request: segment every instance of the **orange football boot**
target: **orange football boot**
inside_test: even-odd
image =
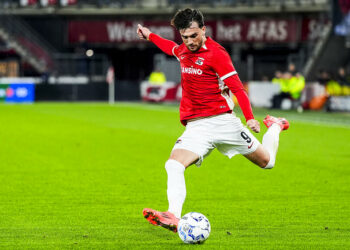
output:
[[[144,216],[151,224],[160,226],[165,228],[175,233],[177,232],[177,227],[179,220],[179,219],[175,217],[175,215],[168,211],[166,212],[160,212],[149,208],[145,208],[144,210],[143,208],[143,214]]]
[[[284,118],[278,118],[271,116],[267,115],[263,121],[263,122],[266,126],[268,128],[274,124],[274,123],[278,124],[281,128],[281,130],[287,130],[289,127],[289,122]]]

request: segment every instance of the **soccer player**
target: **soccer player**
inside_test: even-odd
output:
[[[167,194],[169,205],[168,211],[162,212],[147,208],[143,210],[144,217],[152,224],[161,226],[177,233],[177,225],[181,216],[182,208],[186,195],[184,172],[186,168],[193,164],[200,166],[203,160],[215,148],[230,158],[237,154],[241,154],[254,163],[264,169],[270,169],[274,167],[279,140],[279,133],[289,127],[287,119],[268,116],[264,119],[264,124],[269,128],[263,137],[262,144],[257,140],[235,115],[233,111],[233,103],[229,95],[229,89],[235,95],[242,110],[248,127],[256,133],[260,132],[259,122],[254,118],[248,97],[229,56],[225,49],[209,37],[204,36],[206,29],[203,16],[199,10],[187,8],[183,10],[179,10],[172,19],[171,23],[180,33],[183,42],[180,46],[174,42],[163,38],[151,32],[148,28],[138,25],[137,33],[140,39],[145,39],[151,41],[165,53],[176,57],[181,66],[181,75],[182,97],[180,107],[180,121],[186,127],[185,131],[177,140],[169,158],[165,165],[168,177],[167,184]]]

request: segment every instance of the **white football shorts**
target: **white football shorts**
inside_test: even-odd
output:
[[[178,139],[174,145],[173,150],[178,149],[185,149],[195,153],[199,156],[199,160],[195,164],[199,167],[205,157],[209,155],[214,148],[216,148],[223,154],[230,158],[238,154],[246,155],[255,151],[260,143],[252,134],[249,129],[244,126],[239,118],[235,116],[235,114],[226,113],[219,115],[200,119],[188,122],[188,123],[184,132]]]

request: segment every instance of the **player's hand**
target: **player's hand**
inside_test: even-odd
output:
[[[150,31],[148,28],[141,26],[143,25],[138,24],[137,33],[139,38],[143,40],[144,39],[149,40],[149,36],[151,32]]]
[[[246,122],[248,123],[246,123],[249,128],[253,131],[257,133],[261,132],[260,131],[260,124],[257,120],[253,119],[251,119]]]

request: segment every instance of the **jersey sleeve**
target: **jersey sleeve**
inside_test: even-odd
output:
[[[179,47],[178,46],[176,43],[170,40],[165,39],[153,33],[152,32],[149,36],[149,40],[152,42],[165,53],[169,55],[174,55],[177,59],[177,55],[175,53],[175,48]]]
[[[246,120],[247,121],[251,119],[254,119],[254,117],[249,99],[247,94],[237,74],[234,75],[225,79],[224,82],[229,88],[231,91],[236,97],[239,105],[241,109]]]
[[[248,96],[240,79],[233,65],[230,57],[227,52],[223,48],[219,48],[217,52],[213,55],[212,62],[212,67],[219,77],[231,91],[235,95],[246,120],[247,121],[254,118],[250,102]]]
[[[212,66],[212,67],[219,77],[223,81],[229,77],[234,75],[237,74],[237,73],[233,65],[230,57],[228,53],[222,48],[218,48],[213,55],[211,62]]]

